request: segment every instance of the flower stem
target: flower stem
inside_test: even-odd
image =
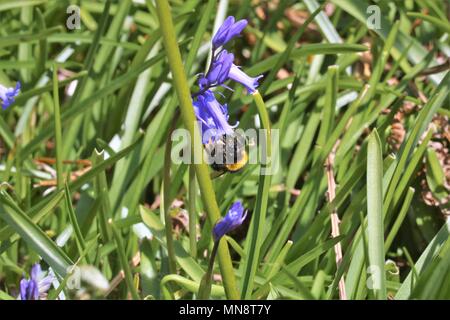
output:
[[[271,129],[270,121],[265,104],[262,97],[257,90],[252,95],[261,120],[263,129],[265,129],[265,135],[259,145],[266,147],[261,149],[261,165],[258,189],[256,201],[249,232],[246,248],[246,254],[247,258],[244,263],[241,296],[242,299],[250,299],[253,291],[254,278],[260,261],[260,252],[262,243],[263,231],[265,222],[272,171],[273,167]]]
[[[176,262],[175,255],[172,232],[172,220],[170,214],[170,207],[171,203],[170,192],[170,166],[171,157],[170,159],[172,144],[171,135],[173,131],[176,121],[173,121],[166,140],[165,152],[164,159],[164,170],[162,194],[163,196],[163,204],[164,218],[166,239],[169,269],[169,273],[176,274]]]
[[[189,165],[189,194],[188,198],[189,212],[188,210],[189,218],[189,228],[190,250],[191,255],[195,260],[197,256],[197,247],[196,226],[197,218],[195,209],[196,209],[195,201],[196,195],[195,169],[193,165]]]
[[[200,160],[194,165],[197,178],[203,201],[205,207],[212,226],[220,217],[220,211],[216,199],[209,173],[207,165],[203,159],[204,153],[198,128],[192,104],[190,92],[175,34],[170,8],[167,0],[156,0],[156,6],[166,52],[173,79],[173,83],[179,100],[182,118],[186,129],[189,131],[194,158]],[[230,255],[226,241],[220,241],[218,249],[219,264],[227,299],[239,299],[233,268]]]
[[[216,254],[217,254],[217,250],[220,242],[220,239],[219,241],[215,241],[214,244],[213,248],[211,252],[209,261],[208,268],[204,276],[202,277],[198,293],[198,299],[202,300],[206,300],[209,299],[211,291],[212,285],[213,268]]]

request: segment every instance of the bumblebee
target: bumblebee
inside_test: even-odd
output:
[[[246,151],[246,144],[245,137],[235,132],[232,134],[226,134],[217,139],[213,142],[209,142],[205,147],[208,152],[212,169],[222,174],[226,172],[234,173],[240,171],[245,166],[248,161],[248,155]]]

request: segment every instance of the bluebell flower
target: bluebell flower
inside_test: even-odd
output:
[[[20,82],[17,82],[15,88],[8,88],[1,85],[0,86],[0,99],[2,104],[2,108],[5,109],[9,107],[14,101],[16,96],[19,94],[21,86]]]
[[[244,212],[244,207],[240,201],[234,202],[224,218],[218,221],[215,225],[213,229],[213,233],[214,241],[218,241],[223,236],[227,233],[233,230],[241,225],[245,219],[247,214],[247,211]]]
[[[245,86],[248,93],[254,93],[259,84],[258,80],[263,76],[251,77],[246,74],[237,66],[233,64],[234,55],[223,48],[217,53],[217,49],[225,44],[240,33],[247,26],[247,20],[242,20],[235,22],[235,18],[231,16],[227,18],[214,36],[212,42],[213,43],[212,58],[206,75],[201,74],[198,80],[200,90],[192,96],[194,99],[193,104],[195,113],[197,118],[201,123],[202,142],[206,144],[211,141],[213,142],[220,137],[233,134],[233,130],[237,125],[233,126],[229,124],[227,106],[219,103],[210,89],[217,86],[222,86],[229,89],[224,83],[228,80],[232,80]]]
[[[207,89],[214,86],[222,85],[228,79],[228,75],[230,71],[234,59],[234,55],[232,53],[228,53],[226,50],[222,50],[216,57],[214,57],[210,68],[205,76],[201,76],[199,80],[199,85],[200,89]]]
[[[263,76],[251,77],[249,76],[240,69],[240,67],[233,64],[234,56],[232,53],[228,53],[225,49],[216,54],[216,49],[223,45],[239,34],[245,28],[247,24],[246,20],[235,21],[234,17],[229,16],[224,22],[213,38],[213,57],[208,71],[206,75],[202,74],[198,81],[200,89],[200,94],[213,87],[221,85],[229,89],[228,87],[224,85],[224,82],[230,79],[243,85],[244,85],[248,93],[254,93],[259,85],[258,80]]]
[[[243,85],[247,89],[248,93],[254,93],[259,85],[258,80],[264,76],[260,75],[256,77],[251,77],[249,76],[241,70],[239,66],[232,64],[232,65],[228,74],[229,79],[230,79]]]
[[[196,100],[193,101],[194,110],[197,118],[201,123],[202,142],[205,144],[211,141],[215,141],[215,139],[225,134],[232,134],[234,126],[230,125],[228,122],[228,118],[229,118],[227,105],[221,105],[216,99],[214,95],[210,90],[207,90],[199,95]]]
[[[29,279],[23,278],[20,282],[20,300],[34,300],[45,299],[47,291],[48,291],[54,279],[54,275],[50,273],[46,276],[46,272],[43,272],[39,263],[33,265],[31,270]]]
[[[213,46],[213,50],[214,50],[224,45],[228,42],[233,38],[240,35],[241,31],[245,28],[248,22],[244,19],[235,22],[235,18],[232,16],[228,16],[225,20],[214,36],[212,40]]]

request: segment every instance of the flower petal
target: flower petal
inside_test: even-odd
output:
[[[22,278],[19,285],[20,289],[20,299],[23,300],[27,300],[27,295],[29,279],[28,281],[26,278]]]
[[[215,241],[217,241],[223,236],[227,233],[235,229],[241,225],[246,218],[247,212],[244,213],[244,207],[240,201],[235,201],[232,205],[227,213],[225,217],[217,222],[213,229],[213,236]]]
[[[262,75],[255,77],[251,77],[249,76],[245,73],[237,66],[233,64],[230,69],[229,76],[230,79],[243,85],[244,85],[248,92],[251,93],[255,92],[259,84],[258,80],[263,77]]]
[[[239,35],[246,26],[248,22],[244,19],[235,22],[235,17],[229,16],[218,30],[214,36],[212,40],[213,45],[213,49],[216,49],[226,44],[233,38]]]
[[[33,265],[31,269],[30,276],[32,280],[38,281],[41,275],[42,271],[41,267],[39,263],[37,263]]]
[[[233,131],[233,127],[228,122],[228,111],[226,105],[221,105],[216,99],[214,95],[211,91],[207,90],[202,94],[197,97],[197,100],[193,101],[194,110],[197,118],[202,123],[201,130],[203,143],[205,144],[212,140],[218,139],[225,134],[231,134]]]
[[[15,97],[19,94],[21,87],[21,83],[17,81],[15,88],[8,88],[1,85],[0,86],[0,99],[2,104],[2,108],[5,109],[11,105],[15,100]]]
[[[222,84],[228,79],[228,75],[234,59],[234,55],[230,53],[229,54],[226,50],[222,50],[219,54],[215,56],[210,68],[206,76],[199,79],[199,87],[203,89],[207,89],[213,86],[217,86]]]

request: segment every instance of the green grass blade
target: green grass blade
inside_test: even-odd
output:
[[[368,144],[367,167],[367,209],[368,223],[367,228],[368,238],[369,266],[372,277],[372,288],[377,299],[386,300],[385,274],[384,267],[385,262],[384,243],[384,232],[383,223],[382,202],[383,198],[382,193],[382,179],[383,175],[382,164],[382,156],[381,143],[376,129],[371,133]]]
[[[6,221],[34,250],[42,256],[42,257],[52,268],[59,276],[64,277],[67,271],[67,268],[73,264],[71,260],[67,256],[42,230],[39,226],[38,226],[22,211],[6,197],[2,191],[0,194],[0,198],[2,203],[0,213],[0,217]]]

